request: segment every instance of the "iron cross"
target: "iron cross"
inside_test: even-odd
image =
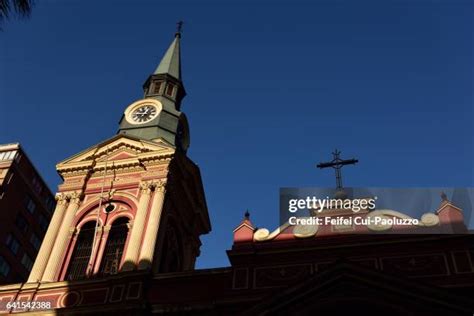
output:
[[[179,33],[183,32],[182,31],[183,24],[184,22],[180,20],[180,21],[177,22],[176,25],[177,23],[177,28],[176,32]]]
[[[348,165],[355,164],[359,161],[356,159],[352,159],[344,160],[339,157],[339,156],[341,152],[336,149],[332,154],[333,154],[333,160],[329,162],[320,163],[316,166],[321,169],[322,169],[331,167],[335,169],[337,190],[342,190],[343,187],[342,182],[341,168],[345,165]]]

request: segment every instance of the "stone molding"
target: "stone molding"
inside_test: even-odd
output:
[[[60,175],[67,178],[77,176],[90,174],[103,175],[106,168],[106,174],[116,174],[139,171],[144,171],[144,166],[148,167],[169,162],[174,157],[175,149],[168,144],[162,143],[138,141],[122,136],[108,143],[103,143],[98,145],[94,148],[87,149],[79,154],[63,161],[56,166],[56,168]],[[126,152],[130,154],[130,157],[122,159],[109,158],[109,162],[114,161],[113,165],[107,163],[107,157],[112,157],[121,152]]]

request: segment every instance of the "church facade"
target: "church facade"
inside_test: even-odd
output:
[[[143,85],[144,97],[125,108],[117,135],[85,150],[57,164],[56,168],[63,180],[56,195],[57,205],[27,283],[0,286],[0,311],[4,313],[22,313],[52,315],[104,314],[139,315],[147,314],[232,315],[307,315],[317,313],[364,312],[373,313],[418,315],[422,314],[471,315],[474,310],[474,240],[462,222],[462,211],[445,199],[429,218],[431,225],[452,230],[452,234],[423,233],[406,235],[387,234],[371,235],[341,229],[335,225],[326,226],[317,231],[299,231],[294,227],[280,227],[273,232],[255,228],[247,214],[234,231],[234,242],[228,254],[232,266],[223,268],[194,270],[195,262],[200,252],[200,236],[212,230],[199,168],[187,155],[190,139],[186,116],[181,110],[181,103],[186,93],[181,79],[180,50],[181,34],[179,30],[156,70]]]

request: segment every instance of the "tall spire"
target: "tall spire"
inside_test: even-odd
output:
[[[167,50],[160,63],[156,69],[154,73],[155,75],[160,74],[168,74],[176,79],[181,80],[181,66],[180,45],[180,41],[183,21],[179,21],[177,24],[177,30],[175,34],[175,38]]]
[[[171,106],[177,110],[180,111],[181,102],[186,94],[182,81],[181,70],[180,41],[183,22],[177,22],[177,29],[175,33],[174,39],[153,74],[151,74],[143,86],[145,98],[154,98],[162,101],[165,99],[173,103]]]
[[[173,41],[167,50],[159,65],[154,72],[147,79],[143,85],[144,99],[138,101],[128,106],[121,120],[118,133],[130,135],[142,139],[156,141],[160,139],[174,146],[179,150],[185,153],[189,145],[189,128],[185,114],[181,110],[181,102],[186,94],[181,78],[180,51],[180,43],[182,22],[178,22],[177,30]]]

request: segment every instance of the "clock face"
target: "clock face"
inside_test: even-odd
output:
[[[139,125],[146,124],[157,118],[160,114],[163,108],[162,104],[158,100],[152,99],[143,99],[135,102],[128,106],[124,113],[124,117],[127,122],[132,125]]]
[[[136,123],[145,123],[152,120],[153,119],[157,116],[158,112],[157,108],[153,105],[143,105],[135,109],[131,114],[131,119]]]

